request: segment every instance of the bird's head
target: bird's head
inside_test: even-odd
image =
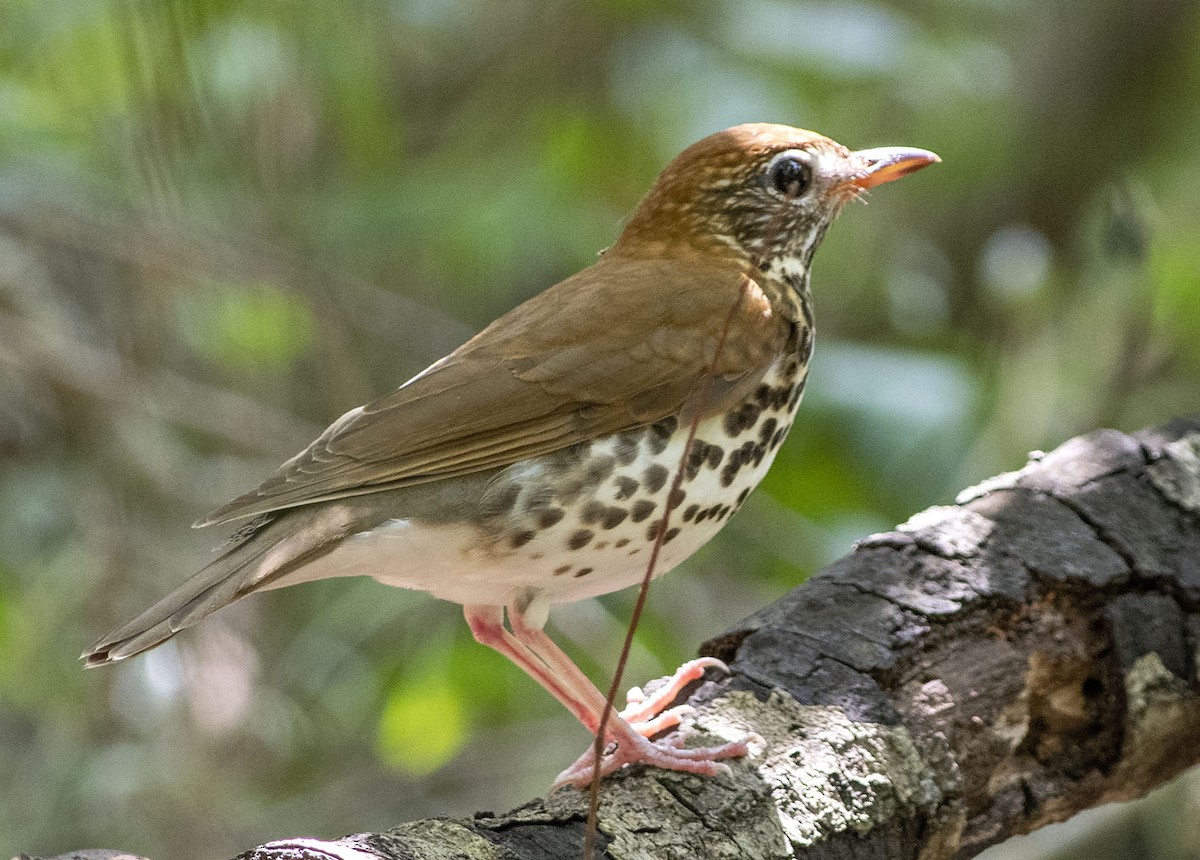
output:
[[[776,267],[792,277],[807,272],[811,256],[826,230],[847,203],[874,186],[885,183],[940,160],[934,153],[919,149],[892,147],[853,151],[819,134],[782,125],[756,123],[736,126],[706,137],[686,149],[665,169],[629,221],[613,250],[629,255],[671,256],[675,255],[714,254],[768,271]]]

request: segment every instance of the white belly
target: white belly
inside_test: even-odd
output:
[[[649,431],[642,434],[635,454],[627,444],[625,456],[595,488],[545,506],[521,509],[522,499],[533,498],[537,487],[560,486],[564,465],[552,459],[525,460],[499,473],[492,483],[499,493],[507,488],[514,501],[497,527],[482,529],[476,525],[433,525],[395,518],[373,529],[345,538],[336,549],[273,583],[272,587],[334,576],[368,575],[385,584],[428,592],[439,598],[464,604],[504,605],[535,596],[547,604],[570,602],[618,590],[641,582],[649,565],[675,473],[681,468],[688,428],[678,428],[663,445],[655,445]],[[715,417],[700,422],[693,449],[712,453],[681,485],[682,496],[668,513],[664,539],[654,566],[655,577],[672,569],[712,538],[766,473],[795,414],[800,392],[777,386],[774,403],[762,409],[751,425],[732,433],[723,419]],[[594,443],[573,468],[582,473],[590,465],[614,460],[621,448],[616,436]],[[764,383],[782,385],[769,374]]]

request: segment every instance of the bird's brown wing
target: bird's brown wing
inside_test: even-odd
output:
[[[694,265],[677,261],[605,259],[526,302],[396,391],[342,416],[305,450],[287,462],[257,489],[233,500],[197,523],[201,526],[306,504],[500,467],[601,435],[651,423],[681,410],[696,394],[707,372],[716,370],[702,409],[712,413],[731,396],[756,383],[783,346],[793,321],[774,315],[763,293],[734,266]]]

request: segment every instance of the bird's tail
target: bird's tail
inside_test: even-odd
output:
[[[95,667],[122,660],[153,648],[222,607],[278,578],[321,552],[331,536],[318,529],[279,528],[280,522],[264,522],[261,526],[253,523],[249,533],[179,587],[131,621],[105,635],[81,655],[86,667]]]

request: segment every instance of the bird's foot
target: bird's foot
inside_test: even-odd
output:
[[[724,661],[711,657],[701,657],[687,662],[678,668],[672,677],[659,686],[648,696],[638,687],[632,687],[627,696],[627,706],[619,715],[636,728],[642,725],[651,726],[656,719],[680,709],[674,708],[664,712],[665,707],[676,699],[687,685],[703,676],[706,669],[715,668],[727,674],[729,670]],[[671,723],[650,731],[640,731],[644,736],[650,737],[679,723],[678,719]],[[680,711],[680,718],[689,711]]]
[[[632,688],[627,697],[628,707],[611,717],[606,733],[608,742],[600,763],[600,776],[605,776],[628,764],[643,763],[666,769],[709,775],[728,772],[728,767],[719,760],[744,756],[748,750],[746,739],[709,748],[685,748],[683,735],[677,732],[656,742],[648,739],[679,726],[685,716],[694,712],[694,708],[685,704],[667,708],[689,684],[703,677],[706,668],[715,668],[728,672],[727,666],[717,658],[703,657],[685,663],[671,677],[646,696],[639,687]],[[578,760],[560,774],[553,784],[551,792],[567,785],[583,787],[593,779],[595,774],[594,748],[589,748]]]
[[[660,768],[709,776],[729,772],[729,767],[720,760],[742,757],[748,753],[750,737],[712,747],[688,748],[683,746],[685,739],[681,733],[675,733],[658,741],[651,741],[640,734],[633,727],[621,720],[629,732],[620,732],[620,739],[610,741],[601,758],[599,776],[606,776],[628,764],[648,764]],[[588,749],[576,762],[559,774],[551,788],[551,793],[568,785],[580,788],[587,786],[596,776],[594,750]]]

